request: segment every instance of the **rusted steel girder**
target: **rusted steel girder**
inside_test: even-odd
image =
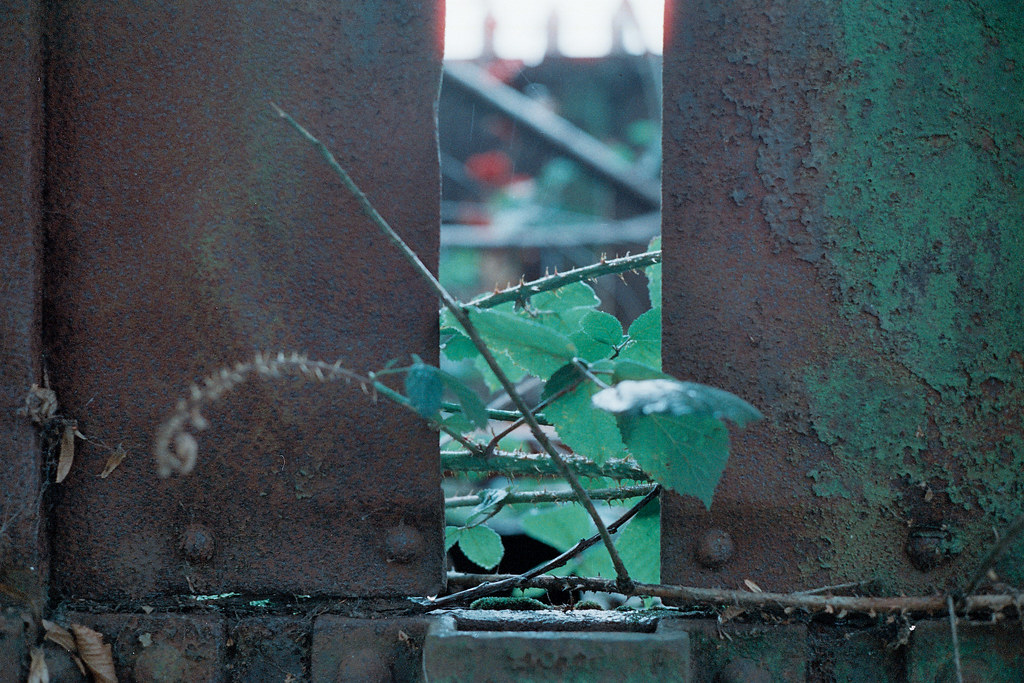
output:
[[[299,7],[268,2],[118,6],[51,4],[47,92],[47,259],[44,324],[49,372],[63,404],[85,435],[71,473],[57,490],[53,542],[55,588],[64,596],[103,599],[156,594],[241,592],[349,595],[433,594],[443,586],[442,507],[436,441],[419,419],[371,400],[354,387],[252,382],[226,395],[206,417],[213,427],[199,435],[199,466],[190,477],[158,481],[150,449],[155,431],[191,383],[260,351],[296,350],[364,372],[416,353],[429,361],[437,357],[436,300],[367,220],[313,148],[274,115],[272,100],[325,141],[391,223],[433,268],[436,260],[440,189],[433,110],[440,76],[439,20],[434,4],[410,1],[391,3],[316,3]],[[118,444],[130,454],[108,478],[97,477]]]
[[[664,360],[668,372],[729,389],[756,404],[768,419],[734,438],[733,453],[710,512],[694,501],[668,496],[663,507],[663,580],[672,583],[740,586],[747,577],[768,591],[877,578],[885,591],[922,591],[963,586],[994,539],[992,533],[1020,513],[1024,448],[1024,296],[1021,171],[1024,166],[1024,112],[1011,94],[1023,90],[1021,16],[1001,6],[785,2],[772,4],[681,1],[671,4],[664,72]],[[1012,583],[1019,581],[1022,563],[1006,560],[996,570]]]
[[[34,427],[27,416],[19,414],[33,383],[43,383],[40,368],[39,292],[41,265],[41,218],[40,205],[43,157],[42,132],[41,35],[38,3],[10,2],[0,12],[0,44],[3,66],[0,70],[0,119],[5,123],[0,138],[0,334],[0,516],[0,604],[11,602],[41,607],[45,596],[46,538],[41,516],[42,458]]]

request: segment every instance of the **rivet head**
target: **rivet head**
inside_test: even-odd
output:
[[[715,678],[715,683],[771,683],[772,679],[769,673],[757,665],[754,661],[747,659],[735,659],[718,672]]]
[[[698,563],[709,569],[717,568],[725,564],[733,557],[735,550],[734,544],[729,533],[721,529],[713,528],[707,530],[699,537],[696,547],[696,558]]]
[[[422,555],[425,547],[424,541],[420,533],[413,528],[404,524],[400,524],[388,531],[384,543],[384,548],[387,561],[402,564],[407,564],[415,560]]]
[[[179,540],[179,550],[187,561],[192,564],[200,564],[205,563],[212,559],[215,549],[215,541],[212,532],[205,526],[201,524],[189,524],[182,533]]]
[[[961,543],[956,533],[945,524],[938,525],[924,525],[911,527],[905,548],[906,553],[912,565],[920,571],[929,571],[947,562],[954,556],[962,552]]]

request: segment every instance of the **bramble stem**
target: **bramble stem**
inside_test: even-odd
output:
[[[607,260],[568,271],[547,276],[528,282],[524,282],[493,293],[480,296],[466,304],[479,308],[490,308],[510,301],[525,302],[530,296],[562,287],[566,285],[610,274],[620,273],[647,267],[661,262],[663,252],[659,250]]]
[[[529,453],[497,451],[484,460],[473,452],[455,451],[441,452],[441,469],[446,472],[471,473],[506,476],[532,476],[537,477],[554,476],[559,473],[547,455]],[[586,477],[604,477],[620,480],[649,481],[650,477],[634,463],[628,460],[613,460],[599,465],[578,455],[563,456],[578,475]]]
[[[510,380],[501,368],[490,350],[471,321],[465,308],[449,293],[420,259],[376,209],[325,145],[275,104],[270,103],[276,113],[317,149],[345,186],[357,200],[363,213],[381,230],[436,294],[462,327],[523,417],[535,439],[548,454],[562,475],[576,494],[579,501],[588,512],[608,550],[616,571],[617,582],[626,587],[632,584],[624,564],[615,548],[610,535],[592,501],[576,476],[555,448]]]
[[[501,500],[501,506],[522,503],[545,503],[550,502],[557,503],[572,502],[576,500],[574,492],[568,491],[518,491],[510,493]],[[594,500],[619,500],[632,498],[645,495],[651,492],[656,485],[652,484],[588,490],[588,495]],[[477,505],[483,502],[485,498],[484,494],[478,493],[469,495],[445,498],[445,508],[465,507]]]

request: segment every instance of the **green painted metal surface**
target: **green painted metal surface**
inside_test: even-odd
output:
[[[952,4],[783,2],[766,11],[759,3],[693,2],[675,3],[665,66],[664,353],[667,372],[733,390],[767,413],[766,423],[735,437],[736,446],[710,514],[688,500],[668,499],[663,510],[663,578],[670,581],[737,585],[744,577],[781,589],[874,578],[889,592],[961,586],[1002,528],[1022,510],[1024,450],[1024,154],[1024,17],[1012,3],[988,1]],[[736,558],[722,568],[703,568],[695,561],[692,538],[706,528],[724,529],[735,539]],[[1001,577],[1019,582],[1022,564],[1011,556],[997,567]]]

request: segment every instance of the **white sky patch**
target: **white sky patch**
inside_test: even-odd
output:
[[[474,59],[481,55],[485,47],[485,22],[489,14],[495,19],[494,52],[498,58],[522,60],[528,64],[537,64],[551,51],[568,57],[603,57],[612,50],[615,38],[613,34],[615,18],[622,10],[624,0],[446,0],[445,57],[449,59]],[[660,54],[662,50],[664,0],[628,0],[635,21],[626,21],[623,25],[622,43],[625,51],[636,54],[651,53]],[[555,50],[548,46],[552,16],[557,17],[558,32]]]

